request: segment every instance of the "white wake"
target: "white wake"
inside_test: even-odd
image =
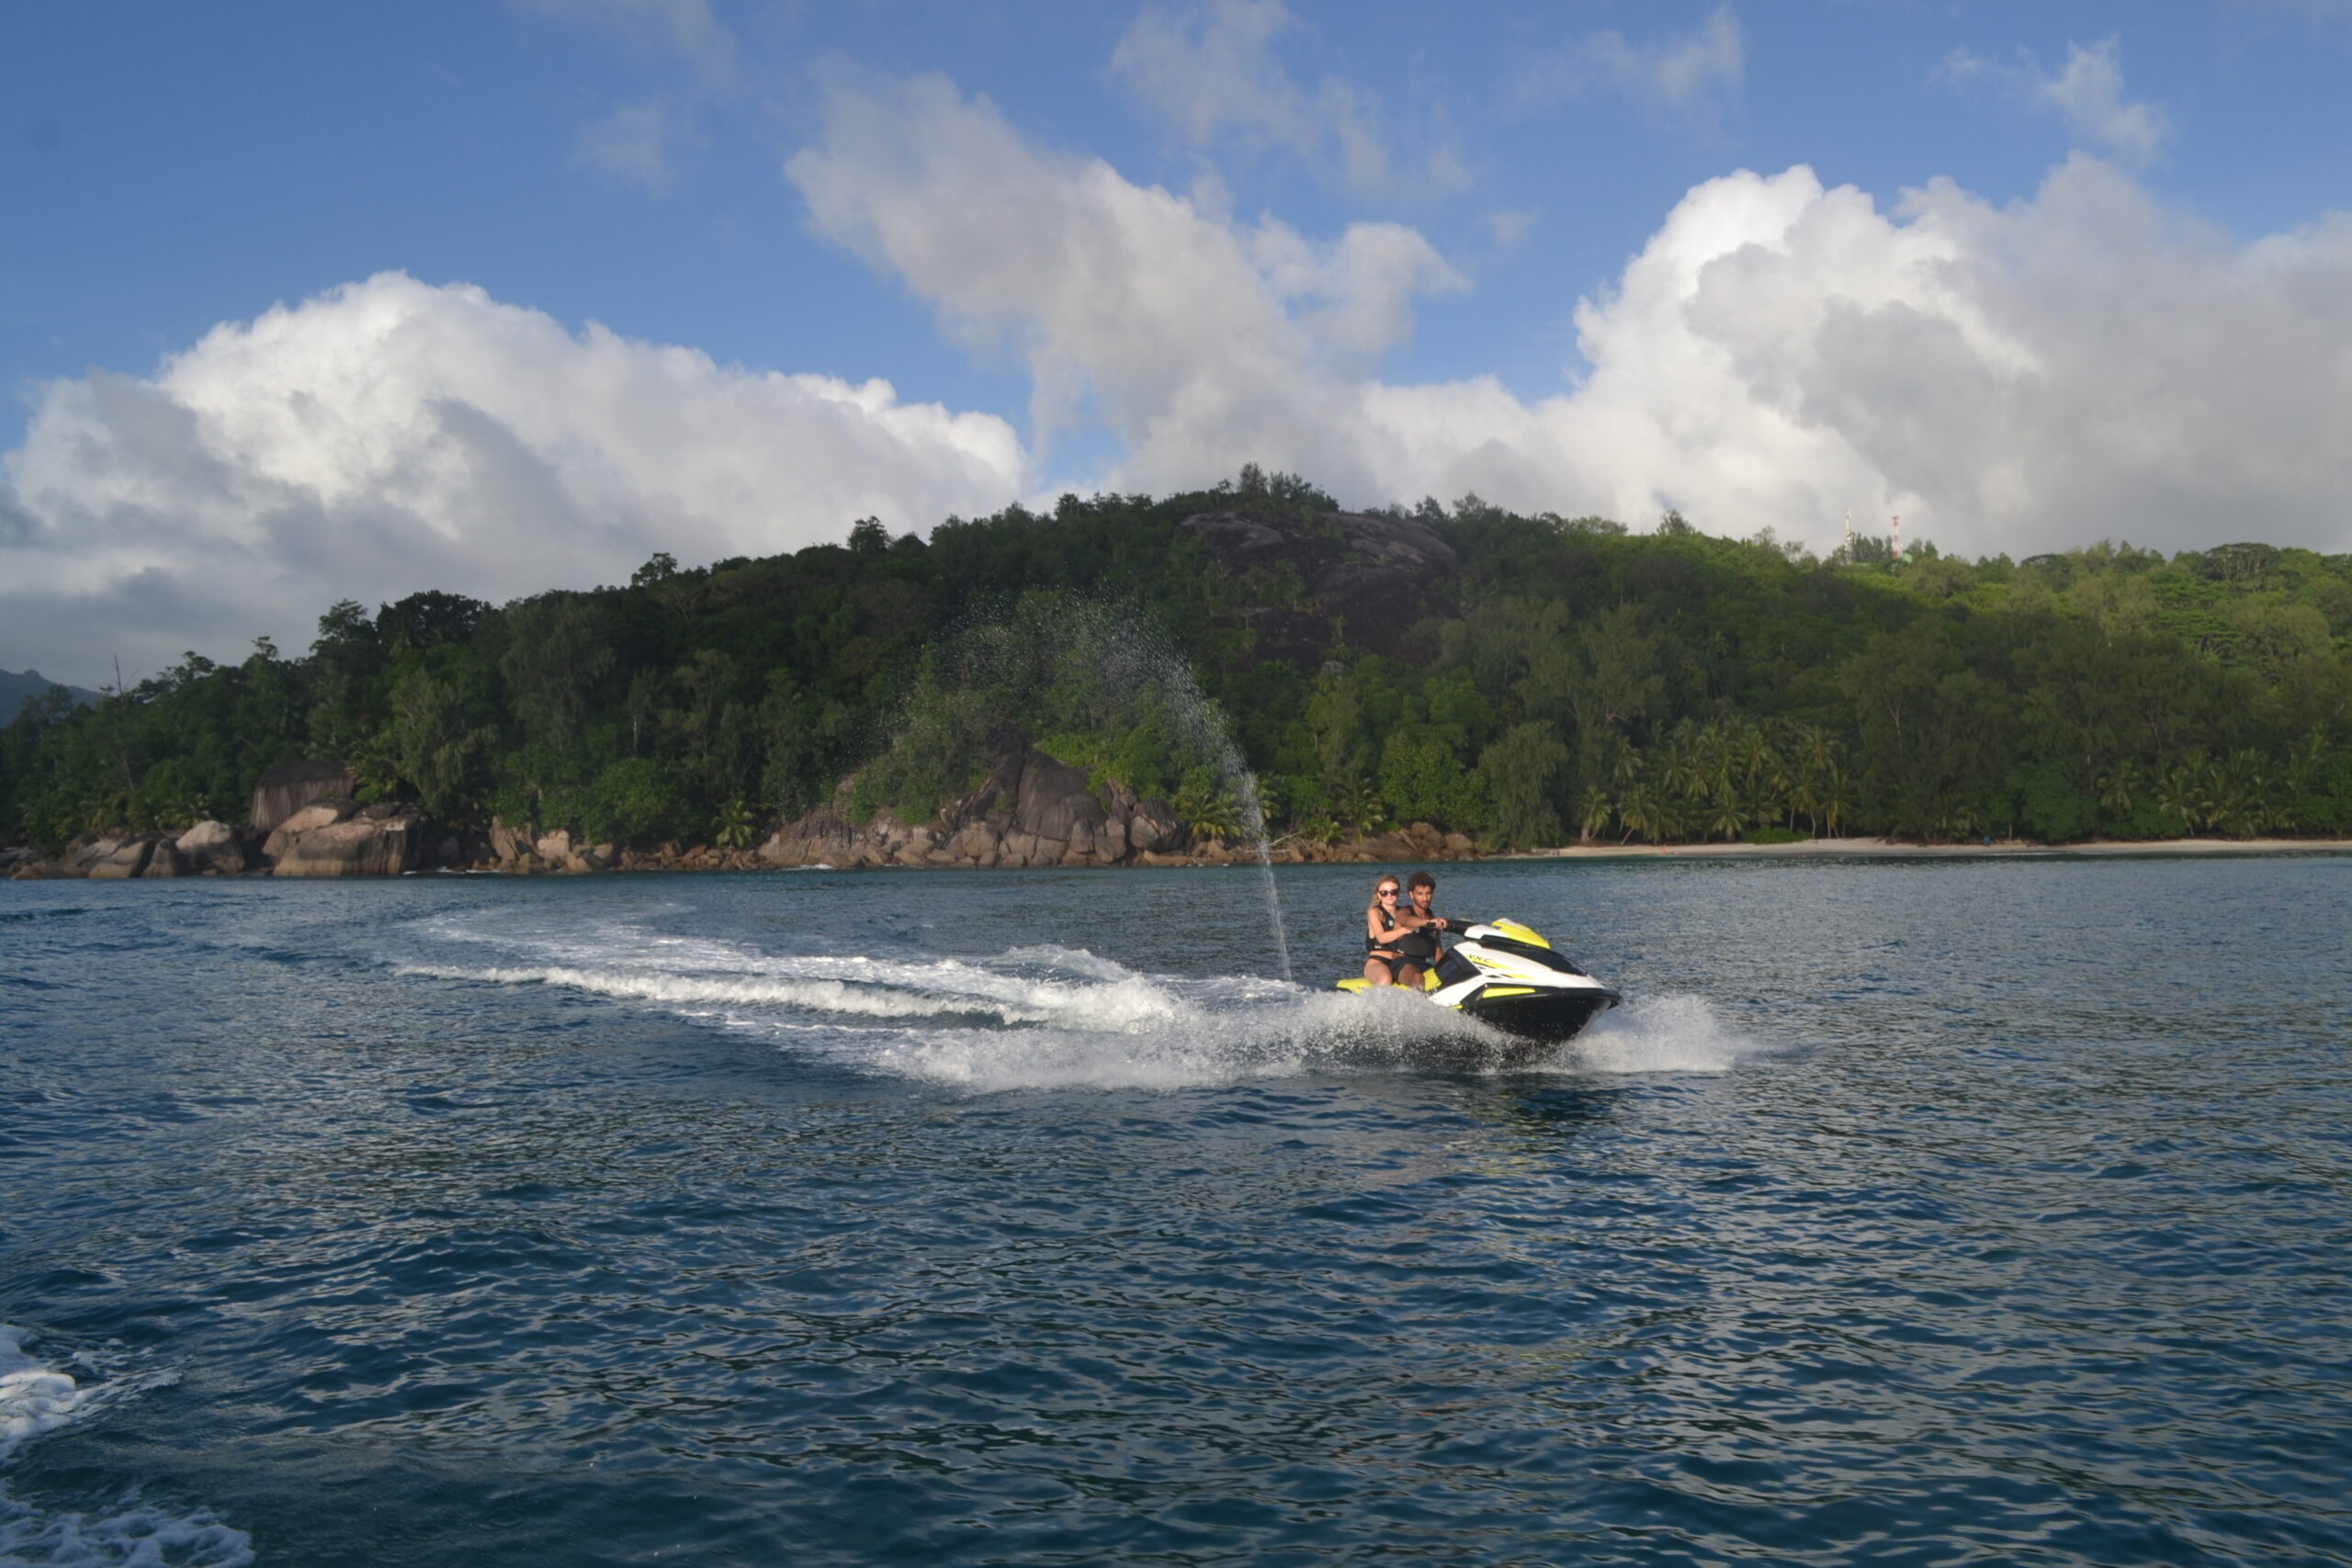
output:
[[[631,924],[539,934],[438,927],[436,939],[496,949],[497,963],[412,963],[410,975],[506,987],[537,986],[658,1009],[697,1022],[766,1035],[785,1048],[858,1068],[980,1090],[1073,1087],[1183,1087],[1318,1072],[1390,1071],[1460,1062],[1500,1040],[1477,1023],[1402,993],[1354,996],[1251,976],[1190,977],[1142,973],[1083,949],[1030,945],[979,958],[765,953],[729,941],[660,935]],[[1601,1075],[1724,1072],[1753,1044],[1726,1025],[1705,999],[1683,995],[1644,1000],[1604,1016],[1583,1034],[1521,1070]]]
[[[15,1499],[0,1484],[0,1564],[40,1568],[241,1568],[255,1561],[249,1535],[227,1526],[207,1510],[179,1513],[130,1499],[110,1515],[45,1511]],[[25,1444],[90,1416],[112,1395],[135,1392],[154,1382],[131,1381],[85,1388],[73,1376],[25,1353],[30,1330],[0,1325],[0,1474]]]

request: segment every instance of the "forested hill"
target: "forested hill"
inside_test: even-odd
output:
[[[0,723],[12,718],[26,703],[44,694],[57,683],[30,670],[19,673],[0,669]],[[78,688],[64,687],[74,701],[85,705],[96,705],[100,694]]]
[[[457,829],[503,817],[616,841],[741,841],[832,796],[842,777],[870,762],[856,799],[918,817],[988,762],[927,714],[986,686],[964,663],[974,627],[1018,625],[1049,639],[1060,606],[1119,607],[1181,651],[1231,721],[1276,831],[1320,838],[1419,819],[1511,848],[1590,836],[1660,840],[1871,831],[1923,839],[2344,832],[2352,829],[2352,558],[2239,543],[2173,557],[2103,544],[2058,555],[1970,561],[1862,540],[1854,561],[1702,534],[1671,514],[1649,534],[1600,520],[1517,516],[1478,502],[1347,515],[1305,481],[1246,470],[1240,483],[1162,499],[1109,496],[941,524],[927,539],[860,523],[846,544],[686,570],[658,555],[626,585],[490,605],[447,592],[328,610],[306,655],[259,645],[241,664],[186,663],[84,711],[36,700],[0,736],[0,820],[12,837],[49,846],[97,827],[168,828],[211,816],[238,821],[260,770],[300,756],[348,760],[369,797],[410,799]],[[1230,823],[1230,784],[1161,750],[1153,727],[1065,692],[1041,692],[989,721],[1102,776],[1169,795],[1204,833]]]

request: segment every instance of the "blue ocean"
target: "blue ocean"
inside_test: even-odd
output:
[[[1532,923],[1628,1001],[1530,1071],[1476,1073],[1424,1066],[1434,1035],[1471,1028],[1408,996],[1352,999],[1328,987],[1359,963],[1367,868],[1283,868],[1287,981],[1257,870],[2,884],[0,907],[0,1562],[41,1564],[783,1564],[2343,1563],[2352,1559],[2352,857],[1863,863],[1507,863],[1437,868],[1442,912]]]

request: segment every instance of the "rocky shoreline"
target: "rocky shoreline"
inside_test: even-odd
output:
[[[413,807],[352,799],[350,774],[339,763],[311,761],[272,770],[257,787],[249,827],[208,819],[180,833],[85,833],[54,858],[24,848],[0,850],[0,873],[19,880],[167,878],[193,876],[385,876],[435,870],[527,874],[589,874],[621,872],[897,868],[969,869],[1218,866],[1256,862],[1255,847],[1190,830],[1170,804],[1103,782],[1033,750],[1001,759],[982,786],[924,823],[905,823],[885,807],[858,820],[847,785],[834,801],[782,827],[755,847],[668,843],[650,851],[583,840],[563,829],[547,830],[494,820],[487,835],[436,831]],[[1273,863],[1423,863],[1476,859],[1864,858],[2352,852],[2352,840],[2186,840],[2146,842],[1919,844],[1866,838],[1804,840],[1790,844],[1580,845],[1490,858],[1464,835],[1417,822],[1396,831],[1330,843],[1285,838],[1268,850]]]
[[[363,805],[350,796],[351,776],[339,763],[310,761],[270,771],[257,787],[249,827],[205,820],[181,833],[86,833],[53,858],[23,849],[0,851],[0,872],[18,879],[119,879],[208,875],[376,876],[443,870],[534,874],[587,874],[616,872],[902,867],[967,868],[1217,866],[1256,861],[1255,848],[1189,829],[1170,803],[1105,782],[1033,750],[1001,758],[980,788],[922,823],[906,823],[884,807],[859,820],[846,784],[834,801],[782,827],[755,847],[665,844],[650,851],[585,840],[569,831],[493,820],[487,835],[438,832],[414,807],[390,803]],[[1421,862],[1478,858],[1471,839],[1417,822],[1400,830],[1335,843],[1283,840],[1270,848],[1269,858],[1280,863]]]
[[[22,848],[0,850],[0,874],[20,880],[264,875],[291,876],[388,875],[440,871],[528,875],[776,870],[1214,867],[1256,863],[1254,852],[1216,840],[1105,860],[1090,850],[1058,849],[1016,829],[992,836],[942,835],[934,825],[908,827],[883,810],[861,829],[828,814],[812,814],[753,849],[669,845],[645,851],[577,841],[569,833],[496,826],[487,840],[443,840],[420,850],[419,819],[389,813],[373,818],[349,800],[324,801],[321,818],[270,852],[268,837],[211,820],[180,834],[87,835],[53,858]],[[1925,844],[1875,838],[1821,840],[1785,844],[1573,845],[1508,854],[1481,854],[1463,838],[1419,822],[1397,831],[1334,843],[1279,841],[1269,852],[1272,863],[1422,864],[1453,861],[1826,860],[2352,854],[2352,840],[2097,840],[2075,843]]]
[[[777,852],[781,833],[755,851],[669,844],[650,852],[576,842],[563,830],[534,836],[522,828],[493,829],[504,851],[475,854],[446,839],[432,854],[413,858],[395,846],[398,831],[347,818],[344,834],[313,837],[300,853],[272,863],[251,830],[207,821],[181,835],[86,836],[56,858],[20,848],[0,850],[0,875],[20,880],[247,875],[389,875],[441,871],[526,875],[614,873],[880,869],[1003,869],[1040,865],[1102,868],[1211,867],[1255,863],[1255,853],[1214,840],[1170,852],[1146,852],[1114,862],[1065,852],[1060,858],[1024,857],[1019,840],[991,861],[878,813],[865,831],[793,841]],[[1873,838],[1810,840],[1789,844],[1573,845],[1515,853],[1482,854],[1427,824],[1337,843],[1282,841],[1271,847],[1272,863],[1424,864],[1445,861],[1826,860],[2352,854],[2352,840],[2098,840],[2076,843],[1925,844]]]

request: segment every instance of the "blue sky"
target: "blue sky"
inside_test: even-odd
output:
[[[1954,548],[2025,551],[2121,533],[2174,547],[2246,536],[2347,548],[2342,396],[2352,388],[2352,5],[1603,4],[1504,6],[744,5],[699,0],[531,0],[510,6],[21,6],[0,9],[0,370],[15,391],[0,440],[0,663],[89,679],[125,644],[148,666],[188,645],[227,657],[260,630],[299,645],[325,600],[435,585],[503,595],[611,579],[658,547],[689,558],[839,537],[864,510],[905,527],[1068,487],[1170,488],[1261,460],[1304,469],[1357,504],[1474,490],[1517,505],[1648,518],[1676,503],[1706,527],[1827,544],[1849,506],[1867,520],[1903,509]],[[599,410],[563,396],[584,378],[605,389]]]

